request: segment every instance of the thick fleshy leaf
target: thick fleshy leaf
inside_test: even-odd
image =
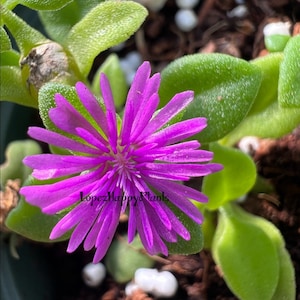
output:
[[[212,251],[215,262],[220,268],[226,282],[229,287],[238,298],[243,300],[264,299],[271,299],[276,289],[278,283],[280,270],[279,261],[279,255],[275,244],[264,230],[254,223],[242,218],[236,210],[234,205],[227,204],[220,210],[220,214],[217,228],[212,247]]]
[[[236,149],[222,146],[216,143],[212,143],[210,146],[210,150],[214,153],[214,157],[213,161],[220,163],[225,167],[222,171],[209,175],[204,178],[202,189],[203,193],[208,196],[209,200],[207,204],[205,204],[205,209],[214,210],[225,204],[226,202],[234,200],[241,196],[245,195],[251,188],[254,184],[256,179],[256,168],[252,159],[244,153]]]
[[[16,41],[22,55],[27,55],[32,48],[36,45],[43,43],[47,40],[42,34],[30,26],[15,14],[11,11],[2,5],[0,7],[0,12],[2,20]]]
[[[19,0],[18,3],[19,4],[23,5],[35,10],[55,10],[59,9],[63,7],[69,3],[73,1],[71,0],[45,0],[41,1],[33,0]]]
[[[49,215],[43,214],[39,208],[31,205],[26,202],[22,197],[17,206],[9,213],[5,223],[8,228],[13,231],[25,237],[35,241],[44,242],[51,242],[67,240],[71,233],[66,234],[58,239],[56,240],[49,240],[50,232],[51,234],[52,229],[56,224],[64,215]]]
[[[100,74],[103,73],[106,75],[110,83],[116,108],[121,108],[125,101],[128,89],[128,85],[127,85],[125,76],[120,66],[118,56],[113,53],[108,57],[98,70],[93,79],[92,87],[92,91],[93,91],[95,95],[101,95],[100,86],[99,84],[100,80]]]
[[[28,89],[24,86],[21,74],[20,68],[15,66],[1,66],[0,69],[1,84],[0,87],[0,101],[10,101],[22,105],[37,108],[37,101],[30,93]]]
[[[143,246],[139,238],[137,237],[131,242],[133,243],[128,244],[126,235],[114,240],[110,246],[105,258],[105,263],[109,273],[110,273],[117,282],[122,283],[126,282],[132,279],[136,270],[139,268],[151,268],[154,264],[156,262],[147,255],[143,253]],[[123,258],[126,257],[126,259]]]
[[[86,14],[84,18],[73,27],[67,37],[66,44],[75,59],[82,74],[87,75],[90,70],[95,57],[101,52],[128,39],[141,25],[147,15],[147,10],[140,4],[130,1],[106,1],[101,3]]]
[[[283,59],[283,53],[275,53],[257,59],[250,62],[255,65],[261,69],[262,75],[262,82],[258,93],[252,106],[248,116],[262,111],[277,100],[278,94],[278,87],[279,71],[280,65]]]
[[[61,9],[53,11],[39,11],[39,15],[42,22],[44,26],[46,31],[52,39],[62,44],[63,45],[65,43],[66,37],[73,26],[83,18],[88,11],[99,4],[102,0],[74,0],[69,3]]]
[[[6,51],[0,52],[0,66],[14,66],[19,67],[20,54],[16,51],[11,49]]]
[[[52,122],[49,117],[49,109],[56,107],[55,103],[54,96],[58,93],[65,97],[79,112],[86,116],[87,113],[77,95],[74,87],[57,83],[47,83],[40,89],[39,94],[39,104],[40,114],[44,124],[46,128],[56,132],[61,132]]]
[[[284,50],[284,58],[282,63],[280,67],[279,81],[278,92],[278,99],[280,107],[291,108],[300,108],[300,34],[290,39],[286,46]]]
[[[232,145],[245,136],[256,136],[262,138],[277,138],[282,136],[290,132],[300,124],[300,108],[280,108],[277,101],[273,103],[260,113],[252,115],[248,117],[236,128],[228,135],[222,140],[228,145]]]
[[[243,60],[222,54],[193,54],[177,59],[165,68],[162,73],[162,80],[159,92],[161,99],[160,105],[163,106],[171,99],[174,94],[186,90],[193,90],[195,93],[195,99],[187,108],[182,119],[188,119],[194,117],[206,117],[208,120],[208,127],[196,136],[202,143],[206,143],[218,140],[237,126],[241,122],[248,112],[258,92],[261,80],[261,73],[259,68]]]
[[[185,240],[178,236],[178,241],[175,243],[166,243],[168,248],[169,254],[180,254],[184,255],[193,254],[197,253],[201,251],[203,247],[203,237],[202,233],[201,226],[189,218],[186,214],[176,207],[168,200],[167,204],[179,220],[185,227],[189,231],[190,235],[190,240]]]
[[[256,225],[266,233],[276,247],[278,252],[279,258],[279,278],[277,286],[275,292],[272,297],[272,300],[282,299],[293,300],[296,298],[296,291],[295,274],[294,267],[289,254],[285,247],[285,243],[282,235],[278,228],[272,223],[261,217],[255,216],[243,210],[237,206],[234,206],[234,210],[238,215],[240,219],[249,222]]]
[[[3,27],[0,27],[0,42],[1,40],[0,47],[0,52],[7,51],[11,49],[11,44],[10,39],[5,30]]]
[[[17,206],[8,214],[5,225],[11,230],[27,238],[31,239],[35,241],[46,242],[51,242],[67,240],[71,233],[67,233],[58,239],[56,240],[49,240],[50,233],[55,225],[67,212],[63,212],[58,214],[52,215],[47,215],[41,212],[40,208],[31,205],[25,201],[24,197],[21,197],[19,202]],[[30,177],[29,178],[25,185],[37,185],[53,183],[55,181],[39,181]]]
[[[40,146],[35,141],[31,140],[24,140],[22,141],[14,141],[10,143],[7,147],[5,152],[6,160],[0,167],[1,175],[1,186],[4,187],[7,180],[10,179],[20,179],[21,183],[25,181],[30,174],[31,173],[31,169],[23,164],[22,161],[25,157],[29,155],[40,154],[41,150]]]
[[[265,36],[264,40],[266,48],[269,52],[279,52],[283,51],[286,45],[290,38],[290,36],[289,35],[275,34],[273,35]]]

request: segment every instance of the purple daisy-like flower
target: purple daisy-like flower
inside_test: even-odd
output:
[[[149,254],[162,253],[168,255],[167,242],[176,243],[178,236],[186,240],[190,240],[190,234],[167,204],[168,200],[198,224],[202,222],[202,215],[189,199],[206,203],[207,197],[198,191],[183,185],[180,181],[186,181],[193,177],[204,176],[222,169],[221,165],[207,162],[212,159],[214,153],[198,149],[200,144],[197,140],[180,142],[206,128],[206,118],[195,118],[166,126],[170,120],[185,108],[193,99],[193,91],[187,91],[176,94],[167,105],[155,114],[159,101],[158,90],[160,82],[160,73],[150,76],[151,70],[149,62],[143,62],[137,72],[128,94],[120,131],[118,127],[113,98],[108,80],[103,73],[100,78],[100,84],[105,110],[82,82],[76,83],[76,90],[79,98],[93,120],[98,125],[99,129],[92,125],[87,118],[83,116],[60,94],[55,95],[56,107],[49,110],[50,120],[62,131],[80,138],[74,139],[46,129],[35,127],[29,127],[29,136],[52,145],[70,150],[72,155],[45,154],[29,156],[24,159],[24,163],[33,169],[33,176],[40,180],[52,179],[68,176],[53,184],[22,187],[20,192],[30,204],[40,207],[44,213],[54,214],[66,209],[73,207],[55,226],[50,235],[50,239],[55,239],[74,228],[70,238],[67,251],[74,252],[82,242],[85,250],[90,250],[95,247],[94,263],[100,261],[107,251],[116,230],[121,214],[126,212],[128,216],[128,239],[130,243],[138,232],[145,248]],[[162,198],[166,201],[153,201]],[[163,197],[158,198],[159,192]]]

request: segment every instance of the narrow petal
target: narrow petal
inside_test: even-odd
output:
[[[151,71],[149,62],[144,62],[138,69],[135,76],[132,84],[129,90],[125,106],[120,136],[121,138],[121,145],[127,144],[129,139],[132,128],[132,125],[139,107],[139,100],[144,90],[150,75]]]
[[[181,193],[176,190],[174,190],[168,186],[168,183],[165,183],[161,181],[156,180],[148,179],[148,182],[156,189],[164,193],[169,200],[189,217],[194,221],[199,224],[201,224],[203,220],[203,218],[199,210],[185,197],[181,195]]]
[[[87,213],[84,218],[81,219],[79,224],[77,225],[72,234],[69,241],[68,245],[67,252],[70,253],[74,252],[79,246],[87,235],[93,225],[98,214],[99,213],[92,208]]]
[[[89,157],[83,156],[61,155],[45,154],[36,155],[28,156],[23,160],[24,164],[34,169],[32,176],[40,180],[44,180],[52,178],[56,178],[68,175],[79,173],[83,171],[89,170],[94,168],[105,161],[109,160],[109,157]]]
[[[114,152],[116,153],[117,137],[117,124],[115,107],[112,93],[109,82],[106,76],[102,73],[100,77],[100,85],[102,94],[106,109],[106,116],[108,127],[108,138]]]
[[[78,136],[80,137],[88,143],[96,147],[102,151],[106,153],[109,153],[108,144],[105,140],[102,139],[100,140],[90,132],[86,130],[83,128],[76,128],[75,130]]]
[[[172,154],[169,154],[162,157],[159,160],[167,162],[186,162],[184,163],[191,162],[205,162],[210,161],[213,157],[213,153],[209,151],[201,150],[184,150],[180,151],[177,151]]]
[[[210,164],[182,164],[160,163],[146,163],[145,167],[149,169],[149,170],[157,172],[159,174],[169,175],[176,174],[177,176],[194,177],[204,176],[212,173],[212,169]]]
[[[169,122],[170,120],[185,108],[191,103],[193,99],[194,93],[193,91],[184,91],[186,92],[179,93],[174,96],[167,104],[166,106],[161,109],[158,113],[150,122],[145,129],[139,140],[141,140],[153,133]]]
[[[108,131],[108,127],[104,111],[102,109],[99,102],[97,100],[87,87],[81,82],[77,82],[75,86],[78,95],[84,106],[106,135],[107,136]]]
[[[176,123],[152,135],[143,142],[148,143],[156,143],[159,145],[167,145],[179,142],[180,141],[192,136],[199,132],[203,130],[206,126],[203,122],[203,118],[195,118]]]
[[[131,136],[130,139],[131,142],[134,142],[137,137],[142,133],[145,127],[148,123],[149,121],[152,117],[157,107],[159,102],[159,98],[158,94],[153,94],[150,98],[148,102],[144,104],[138,112],[133,123]]]
[[[85,117],[80,113],[60,94],[56,94],[55,97],[56,107],[49,110],[49,116],[52,122],[60,129],[70,134],[77,135],[76,128],[80,127],[85,129],[96,137],[105,145],[105,140],[93,126],[89,123]]]
[[[91,154],[101,154],[100,150],[78,142],[70,138],[64,136],[55,132],[50,131],[46,129],[37,127],[29,127],[28,133],[31,137],[35,139],[49,144],[52,145],[73,151]]]

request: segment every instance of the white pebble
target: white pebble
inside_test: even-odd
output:
[[[241,18],[245,17],[248,13],[248,9],[246,5],[239,5],[237,6],[231,10],[232,11],[227,12],[227,16],[230,18],[236,17],[237,18]]]
[[[139,289],[139,287],[136,283],[130,282],[125,286],[125,295],[128,296],[132,296],[133,292]]]
[[[145,292],[153,294],[156,297],[161,297],[168,298],[174,296],[178,288],[178,283],[176,278],[173,274],[168,271],[163,271],[159,273],[157,269],[141,268],[136,270],[134,280],[135,284],[142,290]]]
[[[89,263],[83,268],[82,273],[83,279],[86,285],[92,287],[96,287],[100,285],[103,281],[105,277],[106,273],[106,271],[105,267],[102,263],[92,264],[94,263]]]
[[[154,290],[155,286],[155,280],[158,275],[158,273],[157,269],[143,268],[138,268],[135,273],[134,280],[138,287],[144,291],[147,292],[151,292]]]
[[[133,69],[137,69],[141,64],[142,62],[142,58],[139,52],[135,51],[132,51],[128,53],[125,57],[125,58],[131,66]]]
[[[273,22],[275,23],[270,23],[265,26],[263,30],[264,36],[269,36],[277,34],[280,35],[285,35],[289,36],[291,35],[290,32],[291,23],[289,22]]]
[[[194,11],[189,9],[179,9],[175,16],[175,22],[179,29],[185,32],[188,32],[195,28],[197,25],[197,17]]]
[[[178,283],[176,278],[171,272],[167,271],[163,271],[159,273],[155,280],[155,286],[152,292],[153,295],[157,297],[173,297],[176,293],[178,287]]]
[[[259,148],[260,144],[259,140],[257,137],[251,136],[246,136],[241,139],[238,144],[239,149],[243,152],[249,154],[253,153],[253,151],[255,151]]]
[[[183,9],[185,8],[189,9],[187,8],[193,8],[201,1],[197,0],[176,0],[176,3],[178,7]]]

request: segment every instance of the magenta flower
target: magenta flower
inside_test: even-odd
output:
[[[24,159],[25,164],[34,169],[33,176],[39,180],[43,180],[70,176],[55,183],[35,186],[24,186],[19,193],[25,196],[26,201],[41,208],[44,213],[54,214],[66,209],[72,209],[54,226],[49,239],[55,239],[74,228],[70,238],[67,251],[72,253],[82,242],[85,250],[96,248],[94,262],[100,261],[105,254],[112,240],[122,213],[128,213],[128,239],[131,243],[137,231],[145,248],[149,254],[161,253],[168,255],[167,241],[175,244],[179,235],[186,240],[190,240],[190,234],[169,207],[169,201],[199,225],[203,219],[198,209],[191,203],[190,199],[206,203],[207,197],[201,193],[180,183],[194,177],[204,176],[221,169],[222,165],[210,163],[200,164],[212,160],[213,153],[198,149],[200,145],[198,141],[181,141],[201,131],[206,125],[206,118],[196,118],[165,126],[175,116],[193,100],[193,91],[186,91],[175,95],[165,107],[155,114],[159,101],[158,90],[160,82],[160,75],[156,74],[150,77],[150,64],[146,62],[139,67],[128,95],[122,123],[119,129],[110,85],[105,75],[101,74],[100,85],[106,110],[102,109],[99,103],[83,83],[76,83],[76,90],[79,98],[90,115],[91,120],[98,125],[98,129],[83,116],[60,94],[55,95],[56,107],[49,110],[49,116],[53,123],[62,131],[77,137],[76,140],[46,129],[34,127],[29,128],[29,135],[38,140],[69,150],[73,155],[44,154],[29,156]]]

